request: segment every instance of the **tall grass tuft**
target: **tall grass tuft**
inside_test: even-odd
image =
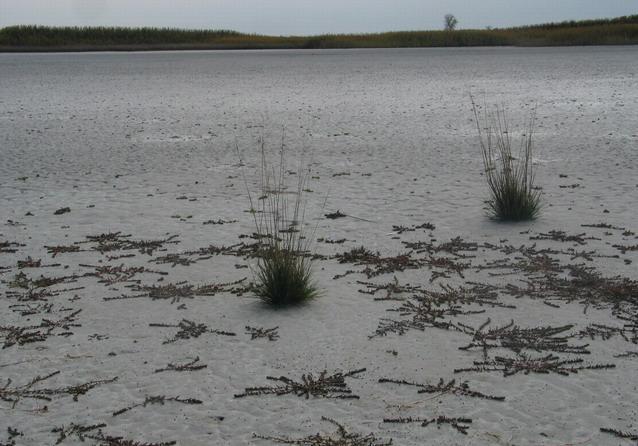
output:
[[[532,160],[534,143],[533,139],[535,120],[535,110],[531,113],[526,130],[521,139],[519,152],[516,158],[512,152],[512,139],[509,129],[505,109],[497,106],[493,112],[485,108],[482,120],[476,104],[472,97],[472,104],[479,137],[485,175],[489,190],[490,197],[487,203],[487,212],[490,217],[499,221],[518,221],[533,220],[538,216],[541,209],[541,191],[534,187],[535,169]]]
[[[280,149],[278,167],[269,162],[263,138],[259,142],[261,154],[260,197],[253,197],[245,180],[255,225],[257,237],[261,243],[255,275],[254,294],[266,303],[277,307],[299,304],[319,296],[319,291],[313,279],[312,264],[310,253],[310,244],[314,234],[307,234],[304,227],[305,211],[304,193],[310,176],[310,169],[301,161],[296,176],[296,185],[289,189],[286,179],[292,175],[286,168],[286,153],[283,137]]]

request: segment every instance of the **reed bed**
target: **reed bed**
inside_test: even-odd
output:
[[[448,31],[407,31],[361,34],[330,34],[310,36],[272,36],[242,33],[230,30],[188,30],[172,28],[79,27],[54,27],[30,25],[11,26],[0,29],[0,50],[5,51],[87,50],[112,49],[203,49],[356,48],[387,47],[440,47],[463,46],[536,46],[581,45],[638,44],[638,14],[611,19],[561,22],[511,28],[475,29]]]

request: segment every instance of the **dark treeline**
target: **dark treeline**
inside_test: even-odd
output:
[[[0,51],[50,51],[196,49],[339,48],[430,47],[471,46],[537,46],[638,44],[638,15],[610,19],[561,22],[520,27],[477,30],[438,31],[412,31],[358,34],[332,34],[313,36],[269,36],[253,34],[245,34],[228,30],[186,30],[166,28],[80,27],[51,27],[27,25],[0,28]]]

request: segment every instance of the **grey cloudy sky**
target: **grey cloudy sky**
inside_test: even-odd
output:
[[[0,0],[0,27],[18,24],[73,25],[164,26],[186,28],[199,28],[232,29],[244,32],[270,34],[311,34],[345,32],[374,32],[379,31],[441,28],[443,14],[454,13],[459,20],[459,28],[483,28],[487,26],[500,27],[544,22],[638,14],[638,0]]]

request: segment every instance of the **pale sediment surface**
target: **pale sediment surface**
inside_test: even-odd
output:
[[[181,445],[273,444],[252,435],[299,437],[335,429],[320,417],[330,417],[354,431],[403,444],[631,444],[599,428],[638,433],[638,367],[636,329],[638,307],[636,291],[638,182],[638,47],[593,47],[589,48],[539,48],[198,52],[0,55],[0,280],[0,397],[0,442],[10,442],[9,427],[23,433],[12,438],[16,444],[54,444],[59,437],[54,428],[105,423],[102,433],[144,442],[176,442]],[[306,218],[316,237],[345,243],[314,243],[317,253],[327,256],[314,266],[324,296],[301,308],[273,311],[231,288],[247,284],[255,261],[240,254],[205,255],[201,248],[254,242],[241,236],[254,230],[235,143],[240,147],[249,185],[253,187],[259,160],[257,138],[262,135],[274,150],[283,136],[293,171],[302,150],[313,169]],[[537,108],[536,163],[545,206],[540,220],[507,226],[488,221],[481,206],[486,194],[469,93],[480,102],[505,104],[515,130]],[[505,377],[502,371],[453,373],[485,359],[482,348],[459,350],[473,339],[458,323],[477,328],[490,317],[492,329],[513,322],[521,328],[574,325],[562,333],[570,347],[586,345],[589,353],[522,350],[530,356],[584,360],[571,365],[616,365],[568,374],[519,373]],[[249,387],[279,384],[265,378],[361,370],[367,371],[344,379],[358,399],[262,395],[234,398]],[[457,328],[423,327],[371,338],[383,318],[411,321],[412,313],[387,311],[414,302],[448,309],[441,318]],[[471,288],[475,282],[491,285],[497,304],[455,303],[461,311],[486,311],[459,315],[427,293],[444,285]],[[186,282],[195,286],[244,280],[213,295],[152,300],[142,286]],[[377,381],[382,378],[437,384],[440,378],[468,382],[470,389],[505,398],[505,402],[447,393],[417,393],[418,388]],[[14,405],[9,391],[59,370],[59,374],[33,385],[32,389],[58,389],[104,379],[82,395],[42,394],[52,401],[34,399],[27,391]],[[466,436],[449,425],[392,424],[383,419],[443,416],[472,418]],[[210,332],[164,344],[179,327],[152,327],[148,324],[178,324],[183,318],[236,336]],[[604,277],[621,276],[629,281],[587,283],[583,286],[558,282],[579,277],[575,264],[593,268]],[[370,258],[357,266],[330,256],[361,246],[392,261]],[[113,283],[99,283],[98,266],[145,267]],[[387,286],[396,279],[399,301],[375,301],[364,282]],[[113,417],[115,411],[143,402],[147,396],[195,398],[201,405],[169,401],[137,407]],[[96,242],[75,244],[90,236],[118,232],[127,236],[108,249]],[[252,339],[244,327],[278,328],[278,340]],[[617,328],[608,339],[581,335],[592,323]],[[189,371],[153,371],[196,359],[207,368]],[[487,350],[488,359],[517,357],[515,351],[502,345]],[[129,241],[166,239],[177,236],[151,251]],[[40,276],[67,277],[66,283],[33,285]],[[27,343],[11,342],[11,334],[40,334]],[[434,249],[457,236],[468,245]],[[77,247],[78,252],[49,252],[45,246]],[[38,268],[17,264],[29,257],[43,260]],[[175,252],[177,263],[158,263],[157,258]],[[338,209],[349,217],[331,220],[322,216]],[[597,287],[603,306],[591,301],[590,291]],[[518,295],[508,285],[537,287]],[[82,444],[72,433],[61,444]],[[46,325],[72,315],[69,325]],[[401,231],[427,222],[437,227]],[[103,300],[124,295],[138,298]],[[63,206],[71,212],[54,215]],[[379,264],[389,269],[376,275]]]

